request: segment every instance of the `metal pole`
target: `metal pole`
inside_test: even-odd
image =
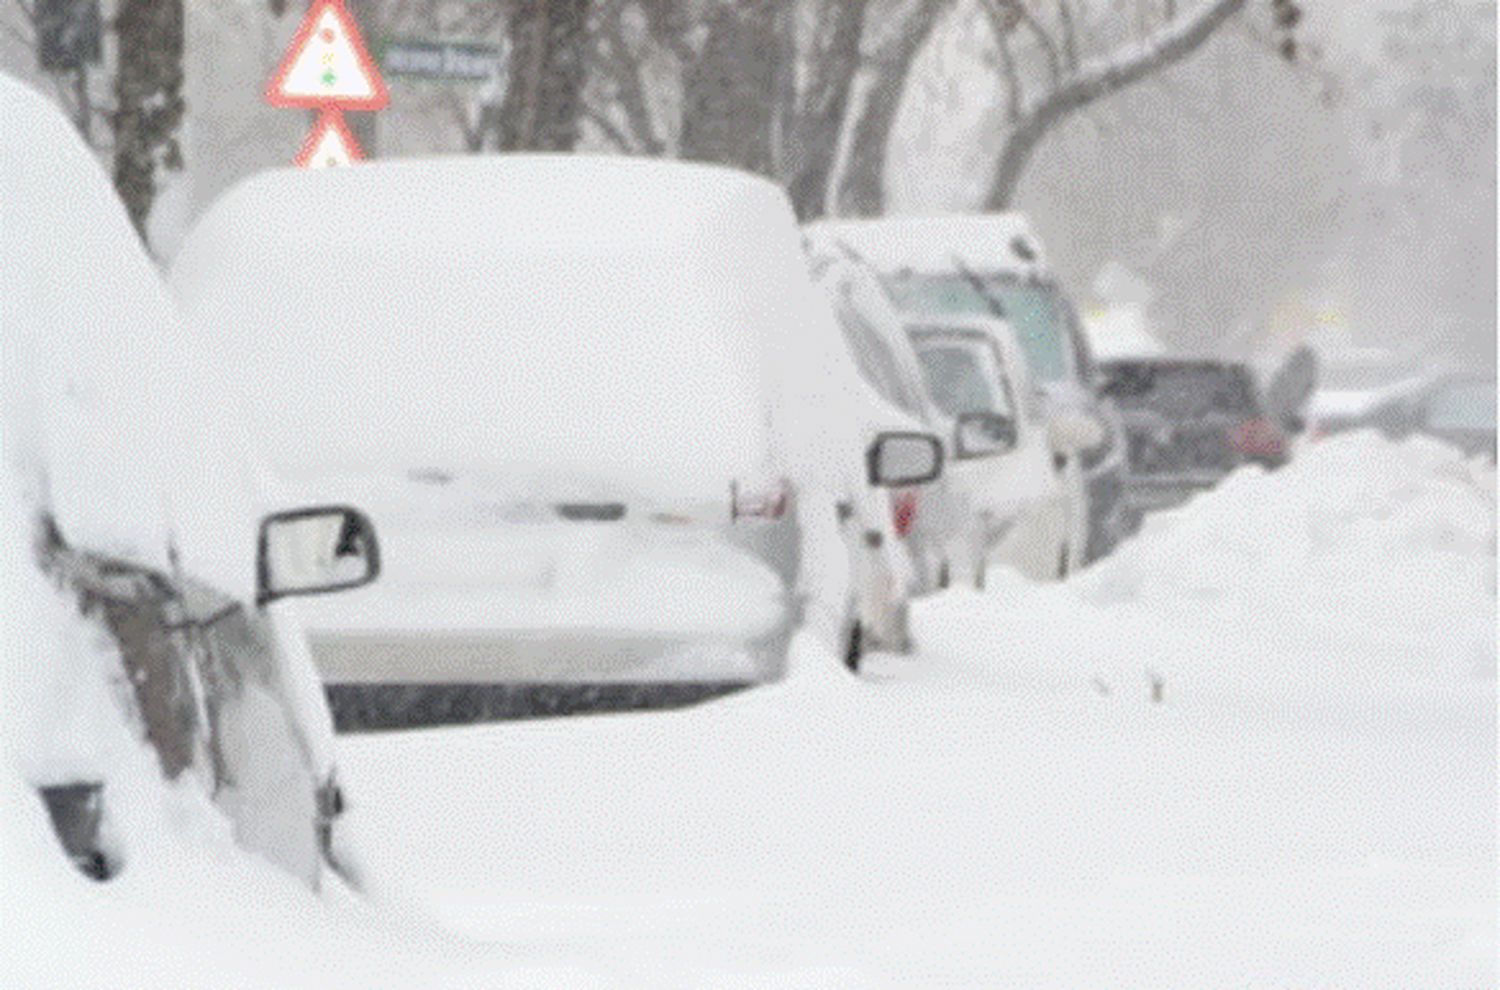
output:
[[[377,15],[378,5],[370,0],[345,0],[345,6],[354,20],[368,48],[373,54],[378,45],[379,24]],[[345,118],[351,132],[361,147],[367,159],[377,158],[377,114],[373,112],[347,112]]]

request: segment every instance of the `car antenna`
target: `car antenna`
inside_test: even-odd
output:
[[[977,295],[981,297],[992,314],[997,318],[1003,320],[1007,319],[1004,305],[1001,301],[984,282],[981,277],[970,268],[956,253],[952,257],[957,270]]]

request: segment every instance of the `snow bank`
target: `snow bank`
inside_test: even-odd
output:
[[[1455,449],[1421,438],[1395,445],[1365,432],[1305,446],[1288,467],[1271,475],[1249,466],[1177,511],[1150,518],[1141,536],[1109,559],[1059,588],[1034,587],[997,572],[998,591],[982,598],[952,595],[919,607],[916,633],[938,667],[988,675],[1102,690],[1119,681],[1139,687],[1153,677],[1170,682],[1234,679],[1247,684],[1280,681],[1338,692],[1373,684],[1492,682],[1495,675],[1496,512],[1493,471],[1467,463]]]
[[[1493,709],[1474,698],[1427,723],[1381,722],[1368,734],[1334,721],[1288,725],[1166,706],[1104,704],[1094,695],[1022,695],[952,683],[872,683],[848,677],[809,634],[795,640],[788,680],[680,711],[341,737],[341,762],[356,798],[349,823],[372,889],[392,903],[414,903],[460,932],[495,942],[604,941],[662,986],[767,986],[773,973],[790,986],[1158,987],[1351,987],[1405,990],[1493,985]]]

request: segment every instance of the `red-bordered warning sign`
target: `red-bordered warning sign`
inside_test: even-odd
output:
[[[363,151],[347,126],[341,111],[336,108],[328,108],[321,113],[294,160],[294,164],[303,168],[312,169],[345,166],[364,158]]]
[[[370,56],[356,24],[341,0],[314,0],[292,40],[284,57],[265,92],[266,101],[276,107],[317,109],[328,107],[370,111],[382,109],[389,104],[389,93],[376,65]]]

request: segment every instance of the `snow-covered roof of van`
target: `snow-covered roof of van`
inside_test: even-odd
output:
[[[746,228],[790,223],[790,208],[780,188],[760,177],[724,167],[616,156],[562,155],[486,155],[380,161],[339,169],[309,170],[279,169],[254,176],[225,193],[190,234],[183,253],[212,240],[257,241],[284,257],[294,255],[326,265],[336,263],[338,248],[357,245],[360,252],[403,251],[419,245],[425,250],[467,249],[478,236],[500,234],[523,249],[541,243],[576,243],[620,248],[732,226]]]
[[[814,221],[803,228],[808,241],[817,251],[850,250],[881,271],[938,272],[952,270],[956,257],[978,272],[1009,271],[1044,272],[1046,263],[1043,247],[1025,216],[1018,213],[888,217],[873,219],[843,219]]]
[[[170,275],[190,323],[235,369],[257,434],[276,468],[401,466],[454,468],[534,465],[627,481],[641,491],[713,484],[764,455],[769,439],[763,416],[773,353],[789,362],[787,348],[812,344],[821,305],[806,271],[796,222],[784,191],[764,179],[720,167],[615,157],[499,155],[376,162],[318,172],[279,171],[252,178],[227,194],[186,238]]]

